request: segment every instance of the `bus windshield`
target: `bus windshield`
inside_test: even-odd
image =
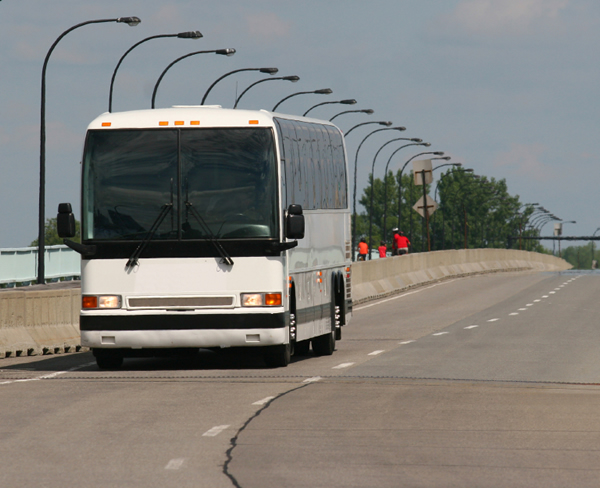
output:
[[[84,240],[141,240],[150,235],[153,240],[277,238],[278,234],[277,203],[277,173],[272,129],[267,128],[211,128],[207,129],[134,129],[89,130],[84,153],[82,231]]]

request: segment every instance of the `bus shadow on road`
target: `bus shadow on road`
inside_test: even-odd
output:
[[[249,348],[228,348],[224,349],[200,349],[197,354],[182,356],[171,355],[130,358],[125,358],[122,366],[113,370],[122,372],[165,371],[209,371],[272,370],[265,363],[260,350]],[[44,373],[76,371],[80,373],[85,372],[110,371],[99,369],[91,352],[83,352],[70,354],[15,357],[0,361],[0,379],[2,371],[9,372],[12,376],[19,371],[30,374],[34,372]],[[313,357],[312,353],[305,356],[293,356],[290,364],[301,362]]]

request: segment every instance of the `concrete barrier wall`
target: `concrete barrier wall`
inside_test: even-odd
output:
[[[4,290],[0,293],[0,358],[21,356],[62,353],[80,350],[79,321],[79,315],[81,304],[81,294],[76,282],[70,286],[58,285],[35,286],[28,289]]]
[[[353,263],[352,270],[352,291],[354,304],[400,292],[408,288],[451,277],[490,272],[521,270],[548,271],[558,271],[570,269],[572,266],[564,260],[551,255],[525,251],[501,249],[469,249],[465,250],[451,250],[412,254]]]
[[[354,263],[352,267],[352,278],[353,300],[355,304],[393,294],[412,287],[452,277],[481,273],[517,270],[556,271],[570,269],[572,265],[554,256],[523,251],[495,249],[441,251],[407,255]],[[79,317],[81,298],[79,282],[35,286],[13,290],[0,290],[0,358],[9,357],[60,353],[80,350]]]

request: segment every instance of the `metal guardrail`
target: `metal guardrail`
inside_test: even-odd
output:
[[[0,249],[0,284],[9,287],[24,285],[28,285],[35,282],[37,278],[37,263],[38,251],[37,247],[28,247],[24,248],[10,248]],[[45,270],[46,281],[57,281],[61,279],[79,279],[81,272],[81,262],[80,255],[65,245],[55,245],[45,247]]]

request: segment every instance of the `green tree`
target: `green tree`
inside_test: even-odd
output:
[[[57,225],[57,218],[48,218],[46,221],[44,237],[46,247],[47,246],[63,244],[63,238],[58,236]],[[75,221],[76,227],[76,235],[70,239],[76,242],[81,242],[80,231],[80,224],[77,220]],[[30,247],[38,247],[38,238],[31,242]]]

